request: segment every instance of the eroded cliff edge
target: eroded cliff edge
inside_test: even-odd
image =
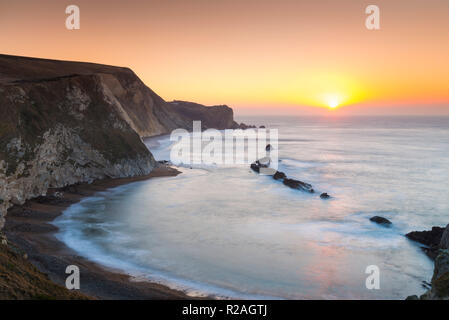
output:
[[[0,231],[3,226],[8,207],[14,204],[22,204],[28,199],[45,194],[48,188],[56,188],[81,182],[89,182],[98,179],[128,177],[149,174],[157,163],[140,138],[168,133],[177,128],[192,129],[192,120],[203,120],[208,127],[216,126],[220,129],[238,127],[233,118],[233,111],[226,106],[206,107],[195,104],[193,115],[191,104],[177,105],[166,102],[142,82],[130,69],[89,63],[73,62],[0,55]]]

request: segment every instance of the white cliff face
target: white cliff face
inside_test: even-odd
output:
[[[100,152],[84,141],[71,129],[58,124],[54,129],[47,130],[43,137],[44,143],[36,147],[34,151],[35,157],[30,160],[23,159],[25,147],[21,139],[14,138],[9,145],[9,152],[16,154],[18,162],[15,172],[7,177],[5,161],[0,161],[0,218],[0,230],[3,226],[7,208],[14,204],[23,204],[26,200],[45,194],[49,188],[61,187],[81,182],[91,182],[95,180],[111,177],[115,178],[136,176],[149,174],[156,163],[149,157],[139,157],[132,159],[121,159],[114,163],[105,158]]]
[[[109,83],[103,82],[105,76],[95,75],[73,75],[65,77],[15,83],[0,84],[0,113],[5,114],[0,120],[0,231],[3,227],[8,208],[14,204],[20,205],[29,199],[46,194],[48,188],[57,188],[84,182],[90,183],[97,179],[131,177],[149,174],[156,164],[155,160],[143,143],[124,107],[108,86],[118,82],[111,80],[114,76],[108,75]],[[130,93],[133,89],[126,88]]]
[[[130,69],[87,63],[57,61],[0,55],[0,231],[3,226],[7,209],[13,204],[22,204],[28,199],[45,194],[50,187],[60,187],[80,182],[90,182],[97,179],[127,177],[148,174],[155,165],[155,160],[140,138],[167,133],[178,128],[191,129],[193,120],[202,120],[207,127],[226,128],[235,126],[232,109],[223,106],[211,108],[189,103],[185,106],[175,105],[166,102],[148,87]]]

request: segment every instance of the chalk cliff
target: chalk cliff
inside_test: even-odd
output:
[[[46,193],[48,188],[57,187],[109,177],[114,178],[149,174],[156,164],[154,159],[140,138],[167,133],[177,128],[192,129],[192,120],[202,120],[207,126],[221,129],[235,127],[232,109],[224,106],[209,108],[199,105],[168,103],[145,85],[130,69],[89,63],[60,61],[0,55],[0,229],[2,228],[7,210],[12,204],[22,204],[26,200]]]

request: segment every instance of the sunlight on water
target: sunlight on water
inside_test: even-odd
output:
[[[312,183],[317,193],[313,195],[289,189],[270,177],[256,175],[247,166],[190,168],[182,168],[183,173],[177,177],[159,178],[119,187],[87,199],[69,208],[55,223],[62,229],[58,237],[80,253],[96,261],[197,293],[210,293],[232,297],[402,299],[409,295],[423,293],[422,281],[430,281],[433,266],[416,244],[402,236],[409,231],[447,224],[449,219],[449,205],[446,193],[449,188],[449,119],[411,118],[369,118],[323,119],[260,118],[244,121],[279,129],[279,170],[294,178]],[[146,142],[157,159],[168,159],[169,145],[168,137],[158,137]],[[381,272],[381,290],[367,290],[365,286],[367,265],[378,265]],[[394,223],[388,229],[368,221],[374,215],[384,216]],[[327,201],[319,199],[320,192],[328,192],[333,198]]]

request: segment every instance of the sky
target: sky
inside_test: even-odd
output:
[[[445,0],[339,0],[237,0],[69,0],[0,0],[0,53],[7,54],[66,60],[83,61],[130,67],[146,84],[166,100],[187,100],[209,105],[226,104],[234,108],[237,114],[401,114],[449,114],[449,1]],[[368,30],[365,25],[366,17],[365,8],[372,3],[380,8],[380,30]],[[67,5],[76,4],[80,9],[80,30],[68,30],[65,26]]]

